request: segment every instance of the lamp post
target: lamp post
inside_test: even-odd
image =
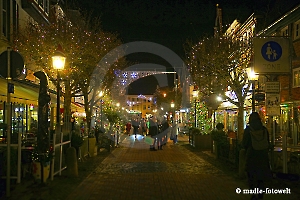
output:
[[[172,124],[174,121],[175,111],[173,115],[173,113],[175,106],[175,104],[173,100],[171,103],[172,119]]]
[[[120,125],[118,125],[117,134],[116,144],[119,145],[119,135],[120,129]],[[118,103],[120,102],[116,103],[116,105],[119,112],[120,103]]]
[[[197,126],[197,111],[196,106],[198,94],[198,90],[194,89],[192,94],[194,98],[194,123],[195,129]]]
[[[60,92],[61,94],[60,87],[60,70],[63,70],[65,65],[65,62],[66,58],[63,52],[61,45],[58,45],[57,49],[53,56],[52,57],[52,61],[53,69],[57,70],[57,100],[56,123],[56,133],[59,133],[61,129],[60,120]]]
[[[99,94],[100,100],[100,121],[101,119],[100,127],[103,128],[103,116],[102,103],[102,99],[103,93],[101,90]]]
[[[252,85],[252,112],[255,112],[255,82],[258,78],[258,75],[256,75],[252,68],[249,68],[248,73],[248,77]]]

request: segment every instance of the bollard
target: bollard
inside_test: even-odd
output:
[[[246,177],[245,167],[246,161],[246,153],[245,149],[241,149],[239,153],[239,176],[242,180],[243,179]]]
[[[67,150],[66,155],[67,171],[68,176],[71,177],[77,177],[78,175],[78,169],[77,160],[76,149],[73,147],[69,147]]]

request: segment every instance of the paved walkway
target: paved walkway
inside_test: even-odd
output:
[[[174,200],[189,199],[250,199],[249,195],[235,193],[237,188],[246,189],[247,187],[246,182],[227,175],[192,152],[183,146],[179,145],[175,145],[170,142],[161,150],[155,151],[149,151],[149,145],[146,144],[141,136],[136,139],[132,136],[125,139],[122,143],[122,147],[116,149],[97,167],[95,171],[84,180],[75,191],[68,196],[67,200],[76,200],[113,199],[117,200],[122,199],[128,199],[133,200],[138,199],[145,200],[170,199]],[[267,199],[292,199],[292,195],[265,195]],[[182,141],[188,141],[187,136],[179,138]]]
[[[163,150],[154,151],[150,151],[148,146],[140,135],[136,140],[134,136],[124,136],[119,148],[115,148],[111,153],[101,154],[93,158],[89,158],[86,162],[80,163],[83,167],[79,172],[82,178],[68,178],[67,176],[57,177],[45,187],[38,187],[34,184],[25,182],[20,185],[12,192],[10,200],[73,200],[96,200],[101,199],[110,200],[177,200],[196,200],[200,199],[211,200],[229,200],[236,199],[245,200],[250,199],[250,195],[236,193],[236,188],[247,189],[246,180],[241,180],[233,175],[234,174],[220,168],[216,163],[220,164],[220,162],[216,161],[209,152],[204,153],[197,151],[192,151],[188,146],[188,136],[179,136],[179,144],[174,145],[171,140],[164,146]],[[298,193],[294,193],[292,189],[292,195],[265,195],[265,199],[275,200],[278,199],[299,199]],[[84,171],[85,167],[89,167],[91,170]],[[203,155],[210,155],[209,159]],[[283,188],[273,188],[276,189],[285,189]]]

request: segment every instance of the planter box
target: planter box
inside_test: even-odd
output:
[[[192,138],[192,143],[193,147],[195,147],[197,149],[210,150],[212,148],[212,144],[211,135],[193,135]]]

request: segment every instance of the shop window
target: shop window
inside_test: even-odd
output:
[[[295,22],[294,25],[294,40],[299,39],[300,37],[300,20],[299,20]]]
[[[1,102],[0,105],[0,123],[3,123],[4,121],[3,109],[4,105],[3,104],[5,103]]]
[[[300,87],[300,68],[295,68],[297,69],[293,69],[293,87]]]

